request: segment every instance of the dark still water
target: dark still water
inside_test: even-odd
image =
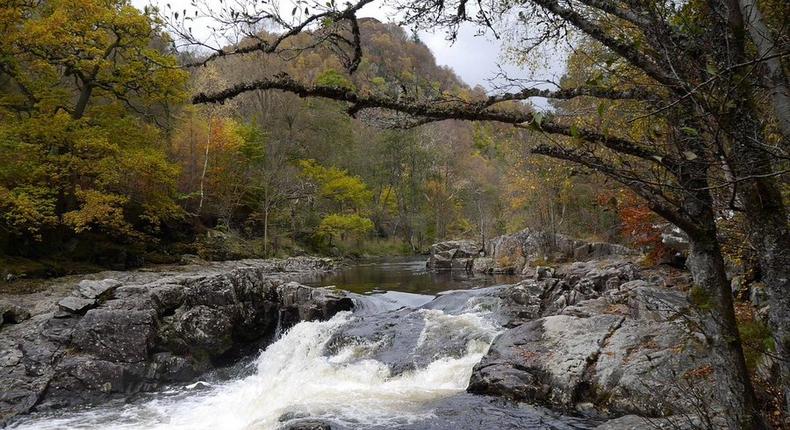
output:
[[[477,288],[518,282],[522,278],[514,275],[495,275],[473,274],[460,270],[437,272],[429,271],[426,267],[426,257],[393,257],[364,260],[350,265],[338,271],[324,275],[307,284],[313,286],[334,286],[341,289],[361,294],[376,293],[386,291],[390,291],[426,295],[435,295],[444,291]]]

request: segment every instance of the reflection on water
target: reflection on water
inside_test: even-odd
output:
[[[336,272],[323,275],[306,284],[313,286],[335,286],[341,289],[357,293],[367,293],[385,291],[394,291],[418,294],[434,295],[443,291],[476,288],[504,284],[510,284],[518,282],[521,278],[514,275],[496,275],[472,274],[462,270],[457,270],[438,272],[429,271],[426,267],[426,257],[421,257],[388,258],[365,260]]]

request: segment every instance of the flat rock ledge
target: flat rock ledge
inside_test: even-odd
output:
[[[673,415],[684,422],[701,408],[715,413],[715,378],[711,365],[714,360],[703,336],[698,330],[699,322],[683,292],[666,286],[667,279],[657,272],[650,274],[638,270],[634,264],[618,258],[568,264],[505,289],[499,294],[503,301],[522,304],[520,313],[510,313],[509,328],[498,336],[471,376],[468,392],[496,396],[600,418],[632,417],[613,421],[606,429],[630,428],[638,422],[647,429],[644,417],[665,420]]]
[[[37,314],[19,319],[22,310],[4,310],[12,324],[3,324],[0,336],[0,427],[15,415],[32,411],[99,403],[139,392],[155,390],[165,384],[188,382],[207,371],[227,364],[270,343],[279,332],[303,320],[322,320],[354,307],[353,300],[344,293],[330,289],[308,287],[297,282],[334,268],[334,260],[300,257],[282,260],[247,260],[192,266],[172,271],[117,272],[120,277],[80,281],[66,297],[49,297],[49,304],[36,303]]]

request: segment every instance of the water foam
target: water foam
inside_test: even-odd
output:
[[[260,354],[256,361],[256,372],[244,378],[217,385],[195,384],[174,395],[158,395],[154,400],[121,406],[109,406],[54,416],[39,417],[13,428],[22,429],[161,429],[181,430],[218,429],[276,429],[283,414],[331,418],[354,427],[392,424],[419,420],[432,412],[424,407],[426,403],[462,392],[466,387],[474,365],[482,358],[496,332],[497,328],[479,314],[449,315],[437,310],[421,311],[426,323],[419,342],[439,341],[439,333],[466,333],[468,340],[465,355],[454,357],[440,357],[425,367],[393,377],[386,365],[365,357],[365,345],[352,345],[331,356],[323,356],[324,347],[336,330],[354,316],[344,312],[325,322],[302,322],[293,327],[281,338]]]

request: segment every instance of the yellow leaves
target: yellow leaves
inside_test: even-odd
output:
[[[24,86],[37,101],[36,109],[51,114],[63,108],[71,112],[76,100],[73,94],[88,86],[94,87],[92,97],[102,96],[113,101],[117,93],[126,98],[137,96],[139,104],[148,105],[184,101],[184,86],[188,77],[186,72],[175,67],[175,58],[150,48],[152,39],[159,31],[153,17],[142,13],[123,0],[53,0],[45,2],[35,2],[25,6],[0,6],[0,26],[5,30],[0,43],[0,56],[16,82]]]
[[[347,171],[333,166],[328,168],[320,165],[314,160],[300,160],[298,164],[304,177],[313,182],[318,186],[322,197],[330,199],[342,204],[349,204],[358,210],[365,208],[372,198],[372,194],[360,177],[349,175]]]
[[[317,234],[322,237],[329,237],[351,235],[358,237],[363,235],[373,230],[374,226],[373,222],[369,218],[354,214],[330,214],[322,219],[317,231]]]
[[[124,218],[123,206],[129,200],[123,196],[112,194],[107,194],[94,190],[86,190],[78,189],[75,194],[81,202],[80,208],[63,214],[63,222],[77,233],[95,229],[101,229],[111,234],[119,234],[125,236],[134,236],[134,229]]]
[[[41,230],[46,227],[54,225],[58,222],[55,213],[55,201],[49,190],[42,188],[30,187],[18,188],[12,191],[0,184],[0,220],[14,232],[31,236],[36,240],[42,240]]]

